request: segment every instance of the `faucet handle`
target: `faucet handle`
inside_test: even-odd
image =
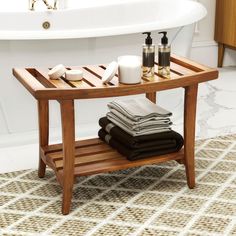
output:
[[[58,1],[56,0],[54,0],[54,2],[53,9],[56,10],[57,10],[58,6],[57,8]]]
[[[33,11],[36,9],[34,7],[36,0],[29,0],[29,10]]]

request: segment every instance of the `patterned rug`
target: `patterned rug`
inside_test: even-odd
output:
[[[64,216],[60,214],[61,202],[61,189],[56,182],[53,171],[48,170],[45,179],[38,179],[36,170],[29,170],[4,174],[0,174],[0,235],[67,235],[124,236],[131,235],[135,236],[184,235],[188,236],[227,235],[236,235],[236,135],[205,140],[196,141],[196,165],[197,185],[194,190],[189,190],[186,185],[185,172],[183,166],[173,161],[158,165],[152,165],[88,177],[78,177],[74,190],[72,211],[70,215]]]

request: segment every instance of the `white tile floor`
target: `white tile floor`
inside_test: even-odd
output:
[[[197,138],[205,138],[232,133],[236,133],[236,67],[229,67],[220,69],[220,75],[218,80],[199,85],[199,90],[196,134]],[[0,148],[0,159],[1,157],[0,173],[31,168],[37,168],[38,160],[38,148],[37,144],[33,143],[32,144],[12,147],[4,147]],[[174,129],[182,133],[183,101],[183,90],[174,90],[162,93],[158,95],[158,103],[162,106],[172,111],[174,115],[173,114]],[[98,129],[95,124],[93,130]],[[166,93],[168,93],[168,100],[166,94]],[[80,137],[85,136],[86,135],[80,135]]]

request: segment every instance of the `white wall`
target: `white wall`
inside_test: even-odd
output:
[[[191,53],[191,57],[192,59],[204,64],[214,67],[218,66],[217,65],[218,52],[218,48],[217,44],[214,40],[215,17],[215,10],[216,0],[197,0],[200,2],[207,8],[208,13],[207,17],[202,20],[197,24],[196,31],[194,36],[192,48]],[[226,49],[225,53],[224,64],[222,65],[227,66],[236,65],[236,51],[228,49]]]

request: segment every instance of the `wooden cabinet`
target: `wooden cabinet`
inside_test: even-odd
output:
[[[222,67],[224,55],[225,48],[228,47],[232,49],[236,49],[236,0],[216,0],[216,7],[215,28],[215,39],[218,43],[219,47],[218,52],[218,67]]]

